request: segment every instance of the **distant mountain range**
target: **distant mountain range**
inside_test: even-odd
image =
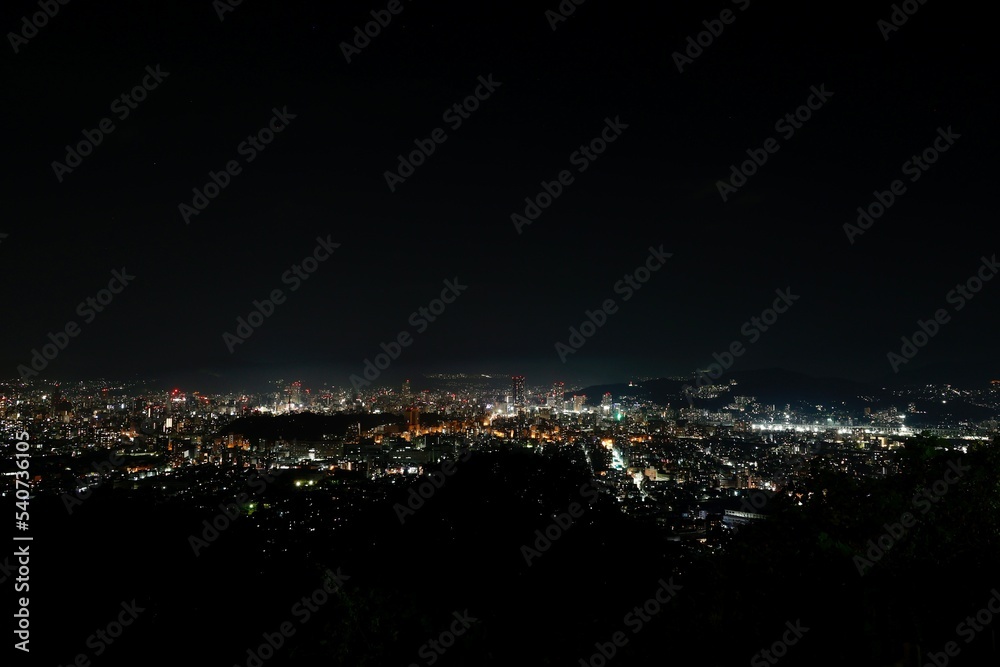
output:
[[[884,391],[869,384],[840,379],[816,378],[803,374],[781,369],[764,370],[729,373],[715,380],[707,380],[701,384],[727,385],[736,380],[736,386],[723,397],[711,400],[695,398],[695,403],[704,407],[714,407],[714,403],[729,404],[734,396],[755,396],[761,403],[781,405],[803,401],[813,404],[847,403],[849,408],[871,404],[858,397],[869,396]],[[587,404],[599,404],[602,395],[609,391],[615,399],[624,395],[641,397],[659,404],[679,407],[681,402],[687,403],[683,390],[686,385],[696,388],[696,377],[685,381],[671,378],[660,378],[639,383],[599,385],[585,388],[579,392],[588,396]]]
[[[937,376],[937,369],[930,369],[928,373],[902,373],[890,383],[859,382],[836,378],[819,378],[782,369],[731,372],[710,383],[723,385],[737,382],[730,391],[717,398],[709,399],[692,398],[694,406],[715,410],[731,403],[734,396],[754,396],[762,404],[782,407],[788,403],[793,407],[812,406],[839,407],[859,411],[866,407],[879,410],[894,406],[903,411],[912,401],[923,415],[915,415],[913,422],[949,423],[964,420],[979,421],[995,416],[991,411],[959,399],[950,399],[946,402],[910,399],[893,395],[893,391],[909,386],[942,383],[925,378]],[[688,400],[683,393],[685,385],[697,386],[693,376],[690,380],[664,378],[629,384],[625,383],[592,385],[576,393],[587,395],[587,405],[598,405],[604,392],[610,392],[616,402],[623,396],[630,396],[677,408],[687,406]],[[964,389],[987,388],[988,380],[952,385]]]

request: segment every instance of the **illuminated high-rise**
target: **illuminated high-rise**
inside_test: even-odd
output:
[[[553,385],[548,402],[550,406],[556,407],[562,409],[565,395],[565,386],[563,382],[555,382]]]
[[[524,407],[526,403],[524,380],[524,376],[518,375],[516,376],[512,376],[512,398],[515,409],[520,409]]]

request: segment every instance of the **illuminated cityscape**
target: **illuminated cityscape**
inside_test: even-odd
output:
[[[0,558],[9,666],[379,667],[971,667],[1000,666],[1000,270],[994,229],[997,135],[993,21],[969,7],[914,0],[870,4],[759,2],[630,3],[547,0],[541,3],[315,2],[93,3],[34,0],[6,4],[6,214],[0,224],[0,499],[9,530]]]
[[[215,568],[203,559],[240,557],[266,572],[280,570],[321,544],[349,559],[361,534],[375,539],[365,560],[379,564],[408,521],[447,520],[448,512],[487,512],[482,494],[511,493],[543,502],[546,486],[494,487],[524,465],[536,466],[562,485],[591,483],[601,511],[585,521],[594,539],[628,543],[618,531],[639,530],[678,576],[740,551],[746,530],[761,530],[824,503],[831,474],[852,485],[893,484],[911,474],[909,453],[917,442],[950,458],[982,457],[1000,444],[1000,382],[966,390],[946,384],[880,389],[821,404],[807,398],[780,405],[781,387],[756,386],[767,395],[751,393],[756,380],[753,373],[721,385],[701,388],[712,398],[689,400],[683,378],[621,383],[602,390],[522,377],[439,374],[363,391],[333,386],[310,387],[300,381],[275,380],[267,392],[208,393],[141,382],[10,383],[0,387],[0,427],[8,443],[30,433],[32,503],[49,524],[77,531],[123,511],[167,518],[175,527],[150,540],[165,547],[176,567]],[[221,529],[198,526],[236,499]],[[16,497],[14,470],[5,474],[0,498]],[[516,542],[524,527],[499,530],[503,538]],[[529,525],[545,519],[539,506],[523,518]],[[149,592],[166,606],[171,595]],[[187,543],[192,549],[182,558],[176,550]],[[180,591],[202,580],[195,575]]]

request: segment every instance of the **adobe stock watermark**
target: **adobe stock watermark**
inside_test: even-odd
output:
[[[887,359],[894,372],[898,373],[901,366],[909,363],[921,349],[925,347],[933,337],[939,333],[941,326],[951,321],[951,315],[946,308],[938,308],[933,316],[926,321],[917,319],[917,328],[911,336],[902,336],[900,350],[887,352]],[[954,288],[946,294],[946,303],[954,305],[954,311],[959,311],[981,291],[985,283],[991,281],[1000,269],[995,253],[991,258],[981,257],[981,264],[976,273],[964,282],[956,284]]]
[[[802,625],[801,619],[797,619],[794,623],[786,621],[786,629],[779,640],[774,641],[771,646],[756,653],[750,660],[752,667],[765,667],[776,664],[779,660],[788,654],[789,648],[796,645],[802,638],[809,628]]]
[[[888,41],[889,37],[895,32],[899,30],[920,8],[928,0],[905,0],[900,4],[893,4],[888,20],[884,19],[879,19],[876,25],[883,37],[884,41]]]
[[[447,459],[441,463],[441,472],[436,471],[427,475],[427,479],[417,484],[411,485],[408,498],[406,504],[396,503],[393,508],[401,524],[405,524],[406,519],[414,514],[424,506],[425,502],[433,496],[457,470],[455,462]],[[466,449],[457,462],[462,463],[466,462],[471,456],[471,450]]]
[[[575,178],[569,170],[561,170],[552,182],[542,181],[540,191],[533,197],[525,197],[526,204],[523,214],[513,213],[510,217],[518,234],[522,234],[522,227],[532,224],[564,191],[564,187],[573,183]],[[609,117],[605,117],[605,125],[597,136],[585,145],[581,145],[567,157],[571,166],[577,167],[577,174],[586,171],[599,155],[603,154],[609,145],[617,140],[628,126],[620,121],[620,116],[616,116],[613,122]]]
[[[694,60],[702,55],[706,49],[712,45],[716,39],[722,35],[726,25],[735,23],[736,15],[731,9],[726,8],[721,11],[718,19],[703,20],[702,25],[707,29],[697,33],[695,37],[687,36],[687,46],[683,54],[676,50],[671,56],[680,73],[683,73],[685,65],[693,64]],[[744,11],[751,5],[751,0],[731,0],[732,3],[739,6],[740,11]]]
[[[789,286],[783,290],[779,288],[775,290],[776,297],[770,307],[764,309],[759,316],[754,316],[742,324],[739,332],[748,339],[748,344],[752,344],[758,341],[763,333],[776,323],[780,315],[785,314],[800,296],[792,293]],[[699,370],[695,386],[699,388],[721,377],[725,371],[733,366],[735,359],[745,354],[747,348],[741,340],[737,339],[731,342],[727,349],[720,353],[715,351],[712,356],[716,363],[711,363],[707,369],[707,373],[703,370]],[[691,396],[692,385],[687,384],[681,389],[692,406],[694,401]]]
[[[877,190],[873,191],[875,200],[866,206],[857,208],[858,216],[855,224],[844,223],[843,228],[849,241],[853,246],[856,237],[862,235],[895,203],[896,199],[908,190],[902,179],[896,179],[890,183],[888,190],[881,192]],[[938,135],[929,146],[922,151],[920,155],[915,154],[901,165],[901,170],[904,175],[910,176],[910,182],[916,182],[939,158],[941,154],[948,151],[961,136],[953,131],[950,125],[947,130],[937,127]]]
[[[253,308],[246,317],[240,316],[236,318],[235,334],[225,331],[222,335],[222,339],[231,355],[235,350],[235,346],[242,344],[275,312],[276,307],[285,303],[287,296],[281,288],[274,288],[263,301],[253,300]],[[321,263],[326,261],[341,244],[331,242],[331,234],[325,238],[316,237],[317,244],[311,253],[298,263],[294,264],[281,274],[281,283],[289,286],[289,292],[294,292],[317,271]]]
[[[113,451],[107,461],[92,464],[92,468],[99,476],[98,481],[94,484],[89,485],[76,477],[73,494],[63,493],[61,498],[68,514],[72,515],[74,509],[92,496],[93,490],[103,485],[105,478],[116,468],[120,466],[125,462],[124,458]]]
[[[202,521],[203,527],[200,537],[194,534],[189,535],[188,541],[196,558],[206,548],[218,539],[221,533],[228,529],[235,520],[243,513],[241,506],[249,501],[253,497],[263,492],[269,484],[274,482],[276,476],[281,474],[283,470],[278,469],[271,472],[252,471],[246,478],[245,483],[252,488],[250,492],[241,492],[236,498],[218,505],[220,512],[213,517],[210,523],[208,519]]]
[[[18,568],[10,562],[10,556],[5,556],[3,561],[0,565],[0,584],[6,583],[6,582],[12,575],[17,574]]]
[[[426,139],[414,139],[415,148],[405,158],[402,153],[397,155],[398,162],[395,171],[385,170],[384,177],[391,192],[395,192],[397,185],[403,183],[415,173],[416,168],[424,164],[429,157],[435,152],[438,144],[443,144],[449,137],[443,128],[436,127]],[[485,79],[481,74],[478,78],[479,83],[470,95],[446,109],[442,115],[442,119],[454,131],[458,130],[467,119],[479,108],[480,104],[490,98],[497,88],[503,86],[502,82],[494,81],[492,72]]]
[[[40,29],[47,25],[50,19],[55,17],[60,12],[60,7],[68,4],[71,0],[40,0],[37,4],[41,11],[36,12],[29,16],[22,17],[19,33],[9,32],[7,36],[15,54],[18,54],[21,47],[28,44],[30,39],[38,35]]]
[[[139,606],[134,598],[131,602],[124,602],[119,603],[122,609],[117,615],[115,619],[106,624],[103,628],[99,628],[86,639],[85,644],[87,648],[92,649],[94,657],[99,657],[124,634],[124,629],[132,625],[145,608]],[[85,667],[90,664],[90,658],[88,653],[82,652],[75,656],[74,660],[70,662],[67,666]]]
[[[747,493],[743,495],[741,502],[740,511],[748,513],[756,513],[763,508],[776,496],[781,495],[782,491],[772,491],[767,489],[751,488]],[[809,451],[807,452],[808,456],[813,457],[817,456],[823,453],[827,446],[822,442],[817,442],[806,445]],[[802,465],[807,466],[808,460]],[[798,465],[795,470],[801,469]]]
[[[22,380],[37,376],[42,371],[68,346],[70,339],[77,337],[82,330],[77,320],[69,320],[60,331],[48,333],[49,343],[42,345],[40,352],[36,347],[31,350],[30,366],[22,364],[16,368]],[[77,305],[76,312],[83,320],[84,324],[89,324],[113,301],[115,296],[121,293],[135,278],[124,267],[120,270],[113,270],[107,288],[99,290],[94,296],[88,297]]]
[[[543,14],[554,32],[559,24],[565,21],[575,12],[577,7],[583,4],[587,0],[561,0],[556,9],[557,10],[545,10],[547,11]]]
[[[987,601],[985,605],[974,614],[968,616],[956,626],[955,633],[964,639],[965,644],[969,644],[992,623],[995,615],[1000,615],[1000,592],[995,588],[990,591],[992,595]],[[928,661],[924,663],[923,667],[946,667],[952,659],[961,653],[961,646],[955,641],[947,641],[942,651],[927,651]]]
[[[64,176],[82,164],[82,159],[93,153],[94,149],[102,143],[106,135],[112,134],[116,127],[111,117],[104,117],[97,124],[96,128],[91,130],[82,130],[83,139],[74,146],[66,145],[64,162],[53,161],[51,165],[58,182],[62,184]],[[158,63],[155,68],[149,66],[145,67],[146,74],[138,85],[117,97],[110,103],[110,111],[121,121],[125,120],[147,97],[149,93],[156,89],[170,73],[162,71]]]
[[[213,0],[212,6],[215,9],[220,22],[223,22],[227,13],[235,11],[236,7],[242,4],[243,0]]]
[[[653,618],[661,612],[663,607],[672,600],[683,587],[674,583],[672,577],[667,581],[661,578],[658,582],[659,586],[655,593],[642,604],[635,607],[623,617],[622,622],[624,626],[630,630],[633,636],[641,631]],[[579,658],[579,667],[604,667],[617,653],[619,649],[624,647],[629,643],[629,638],[624,631],[619,630],[613,633],[607,642],[594,642],[596,651],[587,658]]]
[[[418,656],[422,658],[427,666],[434,665],[446,651],[454,645],[458,637],[464,635],[473,624],[480,620],[471,616],[467,608],[462,612],[452,612],[454,619],[446,630],[442,631],[437,638],[427,642],[418,649]],[[419,663],[410,663],[409,667],[419,667]]]
[[[732,163],[729,180],[718,180],[716,185],[723,202],[728,201],[729,196],[738,192],[759,169],[767,163],[769,156],[777,152],[781,147],[775,137],[769,137],[763,143],[762,148],[745,150],[749,158],[738,165]],[[788,140],[811,119],[813,112],[822,108],[835,93],[825,90],[825,84],[820,84],[818,89],[815,85],[810,87],[811,93],[804,104],[777,120],[774,125],[775,131],[781,133],[784,140]]]
[[[614,298],[607,298],[595,311],[585,310],[585,319],[578,327],[574,326],[569,327],[568,344],[561,341],[555,342],[555,350],[562,362],[566,363],[569,354],[574,354],[585,345],[588,339],[594,336],[599,328],[606,324],[610,316],[618,312],[619,305]],[[672,253],[665,253],[661,244],[659,248],[649,247],[649,254],[645,262],[616,282],[613,287],[614,293],[623,295],[622,302],[626,302],[651,279],[652,274],[664,266],[666,259],[672,257]]]
[[[912,508],[920,510],[920,517],[910,512],[904,512],[897,522],[884,524],[885,532],[876,538],[868,541],[864,555],[855,555],[852,560],[858,571],[859,575],[863,576],[891,550],[924,515],[947,494],[951,487],[960,481],[963,476],[970,470],[971,466],[963,465],[960,458],[956,461],[948,461],[948,468],[943,474],[942,478],[915,494],[911,500]]]
[[[402,329],[390,343],[380,343],[382,352],[376,354],[373,361],[367,357],[364,361],[363,377],[353,374],[349,378],[353,387],[358,391],[363,387],[369,386],[400,356],[403,349],[410,346],[415,341],[408,329]],[[415,328],[417,334],[423,333],[446,309],[448,305],[454,303],[458,296],[469,287],[460,283],[457,276],[452,280],[446,279],[439,298],[434,299],[409,315],[408,323]]]
[[[344,584],[351,577],[342,573],[339,566],[336,571],[326,570],[322,586],[315,589],[308,596],[304,596],[292,605],[290,613],[293,619],[297,620],[300,626],[305,624],[328,603],[332,596],[341,595]],[[261,634],[263,641],[258,646],[246,648],[246,658],[242,665],[246,667],[260,667],[275,655],[298,630],[290,619],[279,624],[273,632],[265,632]],[[237,663],[233,667],[240,667]]]
[[[190,204],[181,202],[177,207],[185,224],[189,224],[192,217],[197,216],[229,185],[234,177],[242,173],[243,167],[237,159],[230,159],[219,172],[209,170],[208,175],[209,179],[202,188],[192,188],[193,196]],[[298,116],[287,111],[287,106],[283,106],[281,110],[272,107],[272,116],[266,125],[240,143],[236,149],[238,155],[244,157],[245,163],[250,164],[288,125],[290,121]]]
[[[352,55],[360,54],[362,50],[368,46],[374,38],[381,34],[382,29],[387,28],[392,20],[393,16],[400,14],[404,8],[400,0],[390,0],[385,9],[369,11],[373,20],[365,23],[363,32],[360,25],[355,26],[352,43],[342,41],[339,46],[348,64],[350,64]]]
[[[583,505],[575,501],[570,504],[567,510],[556,515],[554,521],[543,529],[535,529],[535,539],[532,545],[525,544],[521,546],[520,551],[528,566],[532,566],[532,561],[550,549],[553,544],[570,528],[574,525],[575,520],[583,516],[585,509],[598,499],[599,495],[597,488],[590,483],[584,483],[579,490],[580,495],[587,499],[587,503]]]
[[[769,503],[772,498],[779,494],[779,492],[762,489],[750,489],[742,498],[740,510],[747,513],[755,513]]]

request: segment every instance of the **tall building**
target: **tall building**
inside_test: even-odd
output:
[[[302,386],[301,381],[296,381],[286,387],[286,402],[287,400],[286,410],[291,411],[302,404]]]
[[[552,390],[549,399],[549,405],[562,409],[565,396],[565,387],[563,382],[554,382]]]
[[[516,376],[512,376],[512,400],[516,410],[524,407],[526,403],[524,380],[524,376],[518,375]]]
[[[602,397],[601,405],[602,413],[606,415],[611,413],[612,405],[612,394],[606,391]]]
[[[586,399],[586,395],[573,395],[573,410],[578,413],[583,412],[584,407]]]
[[[402,388],[402,394],[404,399],[408,399],[411,394],[411,389],[410,380],[406,379],[403,383]]]

